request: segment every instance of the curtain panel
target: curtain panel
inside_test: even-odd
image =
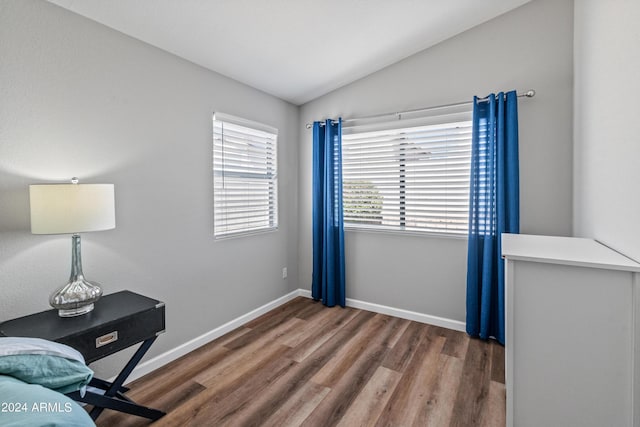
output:
[[[492,337],[504,345],[505,339],[504,262],[501,257],[501,233],[519,233],[519,171],[518,146],[517,93],[512,91],[507,93],[491,94],[483,101],[474,96],[470,193],[467,284],[467,309],[466,328],[469,335],[485,339]]]
[[[342,188],[342,155],[341,151],[342,137],[342,119],[336,121],[327,120],[322,124],[314,121],[313,130],[313,187],[312,191],[313,229],[313,256],[312,295],[313,299],[322,301],[324,305],[331,306],[339,305],[345,307],[345,266]]]

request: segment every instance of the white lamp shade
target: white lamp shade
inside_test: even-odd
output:
[[[104,230],[115,228],[115,207],[114,184],[39,184],[30,186],[31,233],[36,234],[62,234]]]

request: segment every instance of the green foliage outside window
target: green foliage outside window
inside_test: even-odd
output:
[[[352,180],[343,182],[343,209],[345,219],[349,218],[356,221],[361,224],[367,224],[378,225],[382,223],[382,217],[381,213],[382,209],[383,199],[375,185],[369,181],[361,181]]]

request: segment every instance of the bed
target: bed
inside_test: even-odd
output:
[[[70,347],[61,344],[35,338],[13,338],[0,338],[0,425],[7,427],[15,426],[28,427],[34,426],[61,427],[95,426],[89,415],[81,406],[64,394],[80,390],[82,394],[94,374],[85,364],[82,355]]]

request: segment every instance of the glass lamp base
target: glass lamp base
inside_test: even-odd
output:
[[[83,315],[90,312],[94,309],[94,303],[102,296],[102,290],[98,284],[87,281],[82,278],[76,278],[76,281],[71,282],[55,291],[50,297],[49,301],[51,306],[57,309],[60,317],[71,317]]]
[[[102,295],[102,289],[98,283],[85,280],[82,270],[81,257],[81,242],[79,233],[72,236],[72,255],[71,274],[68,283],[54,291],[49,298],[49,304],[60,311],[58,313],[60,317],[73,317],[83,315],[90,312],[94,309],[94,304]]]
[[[83,315],[87,313],[88,313],[94,309],[94,304],[92,303],[87,305],[80,307],[72,309],[59,309],[58,313],[59,317],[73,317]]]

